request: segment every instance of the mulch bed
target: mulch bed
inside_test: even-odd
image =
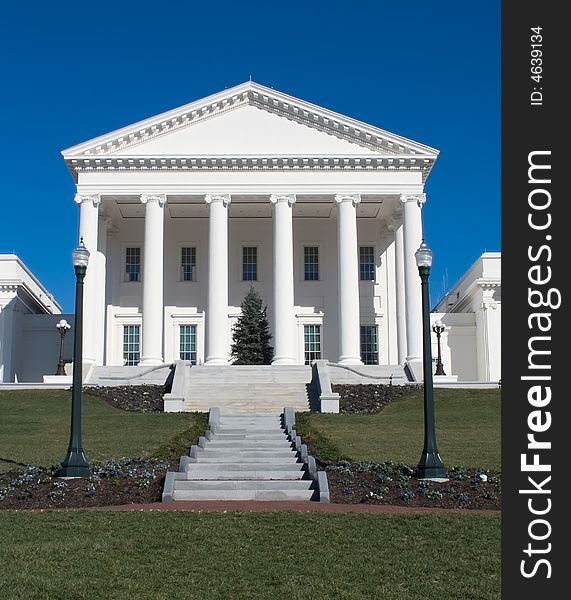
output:
[[[419,387],[415,385],[381,385],[369,384],[345,385],[337,384],[332,386],[332,391],[340,394],[340,412],[347,414],[373,414],[381,412],[385,406],[394,401],[411,395]]]
[[[84,386],[83,390],[85,393],[99,398],[111,405],[122,410],[142,412],[163,412],[163,396],[165,393],[165,385],[148,385],[126,386],[117,386],[113,387],[103,386]]]
[[[24,471],[13,471],[6,473],[0,473],[0,509],[34,509],[81,508],[138,503],[146,504],[160,501],[166,472],[178,469],[178,461],[163,461],[156,459],[140,460],[123,459],[90,466],[91,476],[87,478],[62,479],[54,476],[55,468],[46,469],[29,465]]]
[[[499,475],[485,471],[471,471],[461,468],[455,468],[448,470],[449,481],[445,482],[436,482],[416,479],[413,468],[406,465],[389,462],[381,463],[370,463],[366,462],[352,463],[343,461],[327,467],[327,477],[332,502],[348,504],[384,504],[401,506],[491,510],[499,510],[501,506],[501,480]]]

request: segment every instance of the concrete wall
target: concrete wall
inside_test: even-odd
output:
[[[476,315],[472,313],[431,313],[431,324],[440,319],[446,328],[441,337],[441,350],[443,366],[446,375],[457,375],[459,381],[479,381],[478,374]],[[432,332],[432,351],[433,363],[437,360],[437,336]]]
[[[19,382],[41,382],[44,375],[54,375],[58,366],[59,354],[60,335],[55,325],[63,318],[67,320],[72,327],[65,336],[64,343],[64,359],[68,362],[72,361],[73,356],[74,314],[46,315],[28,314],[22,316],[20,349],[18,357],[17,376]]]

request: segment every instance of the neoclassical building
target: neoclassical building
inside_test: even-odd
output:
[[[422,347],[420,281],[414,255],[421,242],[425,183],[438,154],[437,150],[252,82],[248,82],[65,150],[63,155],[77,187],[75,201],[79,208],[79,233],[91,254],[85,285],[84,358],[89,365],[158,365],[182,358],[197,364],[213,365],[228,364],[232,325],[240,313],[240,304],[252,284],[267,303],[275,350],[275,364],[305,364],[318,357],[347,365],[408,363],[415,372],[421,367]]]

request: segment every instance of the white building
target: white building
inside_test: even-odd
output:
[[[214,365],[228,363],[232,326],[248,288],[253,284],[267,303],[273,329],[276,364],[302,364],[318,356],[346,364],[403,364],[406,360],[416,372],[422,360],[420,282],[414,256],[422,237],[421,210],[425,200],[424,185],[439,151],[251,82],[246,83],[65,150],[63,155],[77,185],[76,201],[80,210],[80,233],[92,255],[85,283],[84,355],[86,363],[99,365],[162,364],[184,356],[199,364]]]
[[[228,364],[232,325],[240,313],[240,304],[252,284],[267,302],[277,365],[303,364],[319,358],[362,370],[366,364],[407,365],[417,381],[422,378],[422,329],[421,286],[414,255],[422,240],[421,210],[426,200],[424,185],[439,151],[251,82],[246,83],[71,148],[62,153],[77,185],[75,200],[79,208],[79,232],[91,254],[85,282],[84,321],[84,376],[88,379],[94,365],[160,365],[182,359],[205,365]],[[486,253],[475,263],[431,316],[442,319],[446,327],[441,341],[445,372],[461,381],[497,381],[500,377],[501,274],[499,253]],[[42,381],[43,375],[52,374],[57,363],[57,303],[14,255],[0,262],[0,381]],[[66,358],[71,356],[72,334],[66,337]],[[25,319],[15,316],[18,311],[29,312]]]
[[[443,359],[446,373],[456,375],[460,381],[487,381],[498,382],[501,378],[501,254],[497,252],[486,252],[481,255],[438,304],[431,316],[433,321],[440,319],[446,328],[441,338]],[[433,356],[436,356],[436,346],[433,339]]]
[[[72,324],[74,320],[68,315],[62,315],[60,306],[51,294],[15,254],[0,254],[0,382],[29,381],[41,381],[44,373],[55,374],[59,353],[59,335],[55,326],[63,316]],[[64,357],[69,359],[72,354],[72,336],[68,335],[66,340]]]

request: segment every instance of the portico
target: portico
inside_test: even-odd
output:
[[[424,185],[438,151],[248,81],[247,83],[66,150],[63,154],[76,182],[81,236],[94,257],[85,280],[84,357],[91,364],[129,364],[156,365],[185,357],[199,364],[220,365],[228,364],[232,325],[250,284],[264,297],[273,329],[274,365],[301,364],[319,356],[348,366],[376,360],[380,365],[422,361],[421,297],[414,253],[422,239],[421,209],[426,200]]]

